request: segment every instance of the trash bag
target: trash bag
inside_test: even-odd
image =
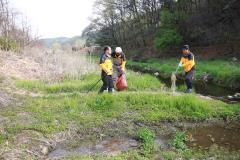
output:
[[[118,77],[118,79],[116,83],[116,87],[118,91],[122,91],[127,89],[128,87],[125,75],[123,73],[122,75]]]

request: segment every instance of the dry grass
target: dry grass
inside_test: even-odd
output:
[[[40,79],[49,82],[55,82],[60,80],[66,77],[77,78],[83,75],[91,73],[97,71],[97,65],[93,62],[91,62],[90,58],[86,55],[85,51],[80,52],[62,51],[61,50],[55,51],[45,49],[31,48],[27,48],[22,54],[18,54],[7,52],[0,52],[0,74],[14,77],[22,79]]]
[[[16,54],[11,52],[4,52],[0,51],[0,75],[4,77],[14,77],[24,79],[40,79],[43,72],[44,72],[41,68],[40,64],[36,62],[30,57],[25,56]]]
[[[7,106],[10,102],[10,96],[4,92],[2,91],[0,91],[0,107],[5,106]]]

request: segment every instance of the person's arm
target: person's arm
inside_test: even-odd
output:
[[[122,63],[121,67],[123,71],[125,70],[126,66],[126,57],[124,53],[122,53]]]
[[[178,66],[181,67],[183,67],[184,62],[184,58],[182,57],[180,61]]]
[[[121,67],[124,72],[126,68],[126,61],[123,61]]]

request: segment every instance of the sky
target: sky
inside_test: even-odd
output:
[[[72,37],[77,35],[81,35],[84,28],[90,23],[89,18],[93,12],[93,5],[95,0],[10,0],[12,7],[19,11],[23,13],[23,14],[28,20],[33,29],[34,34],[36,34],[42,38],[65,37]]]

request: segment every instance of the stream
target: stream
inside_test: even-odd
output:
[[[199,123],[195,125],[191,125],[187,127],[183,130],[190,138],[185,142],[188,148],[196,148],[206,150],[208,150],[214,145],[230,151],[240,151],[239,134],[240,136],[240,123],[237,119],[237,121],[231,122],[225,123],[227,122],[205,123]],[[54,150],[48,154],[48,159],[58,159],[65,158],[71,156],[95,156],[97,155],[116,156],[124,152],[132,150],[137,150],[141,143],[139,142],[137,137],[115,136],[117,137],[107,137],[101,140],[93,141],[89,141],[85,140],[75,147],[71,148],[67,147],[63,144],[58,144]],[[171,150],[171,146],[170,146],[169,142],[173,134],[173,133],[166,135],[156,135],[155,142],[155,147],[160,148],[164,150]]]
[[[226,148],[233,151],[237,151],[240,150],[240,142],[239,144],[240,136],[239,138],[240,132],[240,127],[239,123],[235,122],[231,122],[231,123],[222,124],[218,124],[202,126],[197,126],[193,128],[188,129],[188,134],[190,134],[192,138],[191,141],[187,142],[188,147],[199,147],[203,149],[208,149],[214,144],[218,146]]]
[[[210,97],[216,99],[221,100],[228,103],[233,103],[240,102],[240,90],[236,90],[218,85],[213,82],[206,82],[202,80],[194,80],[193,85],[194,85],[194,89],[196,93],[201,95]],[[169,88],[171,88],[171,75],[166,74],[162,74],[151,70],[146,69],[142,69],[135,66],[131,66],[131,70],[135,71],[136,72],[144,73],[154,75],[155,73],[159,73],[156,75],[155,76]],[[185,84],[183,77],[182,77],[178,75],[177,77],[176,86],[180,86]]]

